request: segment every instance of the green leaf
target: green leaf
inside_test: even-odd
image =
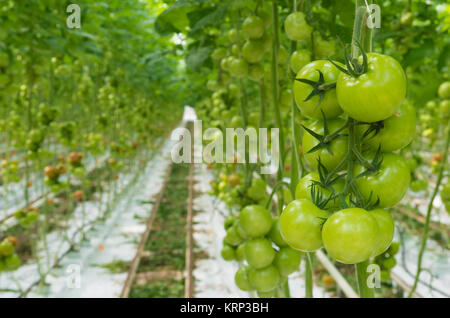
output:
[[[190,22],[191,34],[195,33],[204,28],[208,26],[213,26],[222,23],[224,17],[227,11],[227,5],[220,5],[217,7],[207,8],[198,10],[188,13],[188,18]]]
[[[179,32],[184,32],[189,24],[189,21],[187,15],[193,8],[193,4],[186,0],[182,0],[184,1],[179,1],[167,9],[162,12],[157,18],[155,22],[155,30],[162,35],[168,35],[172,33]]]
[[[199,48],[194,48],[190,50],[186,58],[186,63],[188,67],[195,71],[200,69],[208,59],[212,50],[208,47],[197,47]]]

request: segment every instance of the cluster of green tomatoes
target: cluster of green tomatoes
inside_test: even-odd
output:
[[[21,263],[19,257],[15,252],[18,242],[16,238],[12,236],[10,236],[3,239],[0,243],[0,272],[5,271],[13,271],[20,267]]]

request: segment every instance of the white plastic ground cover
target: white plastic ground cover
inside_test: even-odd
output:
[[[440,246],[433,239],[428,239],[427,244],[422,263],[422,272],[420,276],[420,280],[416,292],[422,297],[450,297],[450,251],[444,247]],[[412,236],[405,231],[400,232],[397,228],[396,231],[394,241],[398,241],[402,243],[399,253],[396,255],[397,265],[391,270],[411,287],[413,283],[417,268],[417,260],[420,247],[420,236]]]
[[[242,291],[235,285],[234,280],[235,273],[239,267],[238,262],[228,262],[223,260],[220,254],[222,243],[225,233],[223,226],[227,209],[225,203],[208,194],[211,189],[210,183],[214,178],[212,172],[208,171],[205,164],[195,165],[194,175],[195,181],[195,195],[193,206],[195,212],[193,222],[193,233],[195,244],[198,248],[197,252],[201,252],[206,254],[207,258],[195,260],[195,268],[193,274],[194,279],[195,297],[230,298],[245,298],[254,297],[257,295]],[[302,262],[300,271],[293,274],[289,277],[289,281],[291,297],[298,298],[305,297],[304,267]],[[314,286],[313,291],[314,297],[322,298],[331,296],[319,286]]]
[[[50,297],[116,297],[120,292],[123,282],[113,290],[109,284],[118,284],[114,276],[120,276],[124,282],[127,273],[115,275],[100,266],[115,260],[131,261],[135,254],[139,238],[145,229],[143,222],[151,208],[148,202],[153,194],[158,192],[164,176],[165,167],[169,164],[168,155],[172,147],[169,140],[163,146],[160,153],[143,169],[139,172],[137,181],[134,175],[121,175],[119,179],[120,183],[117,188],[119,199],[113,207],[105,223],[101,224],[95,224],[97,219],[102,216],[99,207],[101,203],[105,205],[109,199],[107,193],[96,202],[85,202],[84,209],[84,218],[81,205],[75,210],[66,230],[62,231],[49,233],[46,238],[50,258],[41,245],[40,254],[44,260],[41,270],[45,272],[51,269],[55,264],[54,260],[64,257],[59,263],[59,268],[51,270],[46,282],[50,286],[44,290],[36,286],[28,296],[33,297],[45,296]],[[39,281],[38,268],[36,263],[22,265],[17,271],[13,272],[13,277],[9,274],[3,274],[0,278],[0,289],[16,289],[16,282],[20,282],[21,288],[25,290]],[[80,288],[74,288],[73,282],[74,276],[78,272],[81,283]],[[79,245],[78,250],[68,253],[71,243]],[[2,297],[17,297],[18,293],[2,293]],[[81,228],[86,232],[85,240],[82,239]],[[100,277],[105,277],[101,282]]]
[[[28,297],[79,297],[83,298],[100,297],[119,297],[128,273],[114,273],[105,267],[113,262],[131,262],[135,255],[142,235],[145,230],[145,222],[148,217],[152,207],[152,199],[160,190],[164,181],[165,173],[170,164],[170,153],[174,143],[170,140],[166,140],[156,156],[139,173],[136,180],[132,180],[134,176],[121,176],[119,180],[129,179],[122,183],[131,185],[124,190],[104,223],[98,224],[86,230],[86,240],[79,239],[80,244],[76,251],[69,251],[59,263],[58,268],[53,268],[46,279],[47,287],[43,289],[39,286],[34,287]],[[95,214],[98,209],[93,206],[88,213]]]

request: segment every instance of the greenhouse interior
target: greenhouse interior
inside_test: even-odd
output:
[[[0,298],[123,298],[170,299],[174,312],[206,313],[231,312],[281,312],[283,304],[302,298],[450,298],[450,2],[446,0],[67,0],[0,0]]]

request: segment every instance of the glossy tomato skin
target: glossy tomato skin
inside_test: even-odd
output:
[[[378,245],[379,239],[379,229],[376,219],[370,213],[363,209],[357,208],[347,208],[339,211],[331,215],[324,224],[322,231],[322,235],[323,243],[329,255],[333,258],[342,263],[349,264],[354,264],[362,262],[366,260],[373,255]]]
[[[311,37],[312,27],[307,24],[304,13],[300,12],[295,12],[288,15],[284,23],[285,31],[288,38],[293,41],[298,41],[307,40]]]
[[[250,284],[249,277],[250,266],[244,266],[240,268],[239,268],[235,275],[235,282],[239,289],[243,290],[244,291],[250,291],[254,290],[254,287]]]
[[[257,63],[261,61],[263,57],[264,53],[264,45],[262,41],[258,40],[247,40],[243,46],[242,51],[242,55],[245,60],[249,63]]]
[[[443,82],[439,87],[438,92],[439,97],[443,99],[450,99],[450,81],[445,81],[447,82]]]
[[[307,101],[304,101],[312,91],[313,87],[311,85],[298,81],[294,81],[293,87],[295,100],[302,114],[310,118],[319,119],[323,119],[322,110],[327,118],[334,118],[341,114],[342,110],[338,102],[335,89],[331,89],[326,91],[320,104],[317,107],[319,100],[318,94]],[[315,82],[319,80],[319,69],[323,74],[325,83],[329,83],[336,82],[339,76],[340,72],[332,63],[326,60],[318,60],[307,64],[296,74],[296,79],[307,79]]]
[[[271,264],[276,254],[274,250],[270,241],[264,238],[258,238],[250,240],[245,243],[245,257],[249,265],[257,269],[265,267]]]
[[[368,71],[357,77],[341,73],[338,79],[336,88],[337,98],[341,107],[350,117],[362,122],[374,122],[384,120],[393,115],[399,108],[406,95],[406,76],[400,64],[393,58],[389,56],[375,53],[368,53]]]
[[[372,196],[371,200],[373,204],[379,197],[379,207],[384,208],[393,206],[399,202],[404,196],[408,189],[410,181],[410,171],[407,162],[402,156],[392,153],[382,153],[383,159],[380,168],[377,172],[361,177],[355,180],[355,183],[358,189],[365,200],[368,200],[372,191]],[[365,171],[365,168],[359,163],[354,166],[353,175],[356,176]],[[374,157],[374,153],[372,152],[363,156],[370,160]]]
[[[389,247],[392,242],[394,235],[394,227],[395,227],[393,218],[391,214],[387,211],[383,209],[376,209],[368,212],[376,219],[379,229],[379,242],[374,254],[375,257],[385,252]]]
[[[283,247],[277,252],[274,260],[274,264],[277,268],[281,276],[287,276],[292,273],[296,271],[299,267],[301,262],[302,252],[296,250],[289,247]]]
[[[295,50],[291,55],[290,60],[290,67],[292,71],[296,74],[307,64],[311,62],[311,52],[305,49]]]
[[[416,112],[414,107],[411,103],[404,101],[399,110],[392,116],[382,122],[383,128],[375,135],[372,133],[367,136],[363,141],[368,148],[372,150],[377,150],[380,145],[383,152],[390,152],[401,149],[408,145],[412,140],[414,138],[416,125]],[[365,132],[369,126],[367,125],[361,125],[359,130],[362,135]]]
[[[262,37],[264,33],[265,29],[264,23],[263,22],[261,18],[257,16],[248,16],[244,21],[242,25],[242,31],[244,35],[251,39],[257,39]]]
[[[279,273],[277,269],[274,265],[270,265],[261,269],[250,268],[249,273],[249,281],[251,285],[255,287],[258,292],[268,292],[274,290],[279,283],[280,277]]]
[[[322,247],[321,229],[323,222],[323,220],[329,216],[329,212],[320,209],[307,199],[298,199],[300,200],[295,200],[288,204],[280,216],[280,230],[283,237],[290,247],[305,252],[312,252]]]
[[[300,180],[296,187],[295,198],[298,199],[305,199],[312,200],[311,195],[311,188],[314,181],[320,181],[319,173],[315,172],[311,172],[300,179]],[[345,182],[341,179],[331,186],[334,192],[326,188],[320,186],[316,186],[317,191],[321,191],[323,198],[329,198],[333,193],[335,194],[343,191]],[[338,197],[335,199],[329,201],[325,207],[327,209],[338,207],[340,202]]]
[[[323,148],[311,153],[307,152],[318,144],[318,140],[305,131],[303,135],[302,142],[303,148],[305,152],[304,156],[306,161],[312,168],[316,170],[318,165],[318,158],[320,157],[322,164],[330,171],[337,167],[347,154],[348,150],[348,138],[342,136],[334,140],[330,143],[330,147],[333,154],[330,154],[326,148]],[[324,132],[323,120],[317,120],[304,126],[323,136]],[[327,120],[328,129],[330,134],[334,132],[345,124],[345,120],[340,119]],[[346,134],[347,130],[343,130],[342,134]]]
[[[246,207],[241,211],[239,219],[241,227],[249,237],[254,238],[263,236],[267,234],[270,230],[272,226],[272,218],[269,211],[263,207],[258,205],[251,205]]]
[[[271,240],[274,243],[278,246],[280,247],[284,247],[288,246],[287,242],[284,239],[281,234],[280,229],[280,221],[278,216],[273,219],[273,224],[268,236]]]

